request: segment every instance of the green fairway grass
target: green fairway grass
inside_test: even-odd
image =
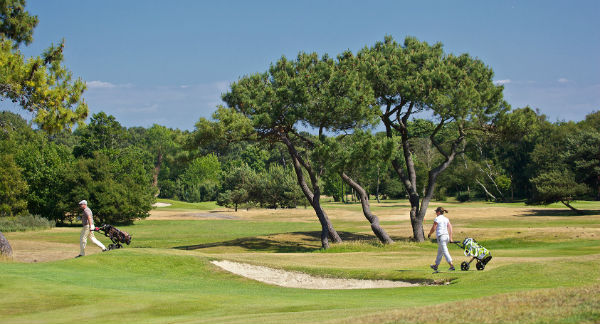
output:
[[[474,231],[485,237],[479,242],[491,251],[493,258],[484,271],[476,271],[474,262],[470,271],[447,271],[447,264],[440,265],[441,272],[433,274],[429,266],[435,257],[437,245],[434,241],[416,243],[403,236],[405,221],[387,222],[396,243],[384,245],[377,242],[364,219],[347,217],[336,223],[336,211],[352,211],[356,205],[325,203],[334,225],[346,241],[327,250],[320,250],[319,222],[289,222],[275,217],[261,221],[240,219],[142,220],[121,228],[133,234],[132,244],[122,249],[79,258],[33,263],[0,261],[0,323],[307,323],[311,322],[338,323],[599,323],[600,314],[600,214],[581,216],[529,216],[530,207],[494,204],[494,209],[511,208],[511,215],[486,218],[458,218],[454,230]],[[345,290],[313,290],[273,286],[231,274],[211,264],[211,260],[229,260],[303,272],[324,277],[401,280],[423,284],[419,287]],[[37,244],[73,244],[74,254],[78,251],[78,228],[56,228],[48,230],[5,233],[10,242],[31,241]],[[457,266],[467,259],[455,244],[449,248]],[[461,208],[488,208],[483,202],[460,204]],[[597,203],[589,203],[590,209],[598,208]],[[105,243],[109,242],[104,236],[96,234]],[[544,223],[531,218],[543,217]],[[383,203],[375,207],[386,209]],[[579,238],[569,233],[580,233]]]
[[[159,208],[166,210],[212,210],[218,208],[215,201],[192,203],[174,200],[168,199],[158,199],[158,202],[161,203],[170,204],[169,206],[161,207]]]

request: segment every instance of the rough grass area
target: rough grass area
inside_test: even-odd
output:
[[[55,222],[42,217],[37,215],[31,215],[22,215],[10,217],[0,217],[0,232],[12,232],[38,230],[43,229],[47,229],[55,227]]]

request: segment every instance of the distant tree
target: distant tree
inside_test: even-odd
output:
[[[89,159],[82,158],[78,160],[71,172],[67,174],[65,181],[67,186],[70,190],[65,201],[70,204],[65,211],[65,216],[74,216],[79,214],[77,202],[83,199],[87,200],[90,207],[99,223],[122,224],[132,223],[135,219],[142,219],[147,217],[154,201],[154,191],[151,185],[151,174],[140,161],[146,153],[133,149],[122,151],[119,160],[111,160],[107,154],[102,152],[95,152],[93,158]]]
[[[538,167],[533,160],[533,152],[537,144],[544,136],[544,134],[551,125],[546,119],[546,116],[528,107],[515,109],[508,113],[500,115],[495,124],[495,128],[491,134],[492,136],[482,138],[484,141],[482,146],[485,150],[484,153],[486,157],[492,160],[494,165],[501,169],[500,173],[504,174],[509,178],[510,184],[510,200],[529,198],[532,192],[532,185],[528,179],[535,177]]]
[[[233,208],[237,211],[239,206],[250,204],[250,193],[256,182],[257,175],[246,163],[241,163],[238,165],[233,165],[223,171],[222,176],[220,193],[218,194],[217,201],[217,205]]]
[[[25,0],[0,0],[0,100],[8,99],[20,105],[23,109],[34,113],[33,121],[42,129],[51,132],[57,132],[65,128],[69,129],[76,123],[82,122],[88,116],[88,108],[82,96],[86,86],[82,79],[72,80],[72,73],[62,66],[63,56],[64,40],[57,46],[52,45],[40,56],[27,59],[18,51],[21,44],[29,45],[33,40],[33,30],[38,22],[37,16],[31,16],[25,9]]]
[[[155,124],[150,128],[148,129],[146,134],[147,144],[147,149],[155,155],[154,164],[152,185],[158,190],[158,180],[161,168],[166,155],[171,153],[178,148],[178,144],[175,139],[175,135],[173,131],[163,126]]]
[[[93,115],[88,125],[76,130],[75,134],[79,137],[79,143],[74,148],[73,152],[76,157],[84,157],[91,158],[96,151],[103,151],[112,154],[128,145],[128,134],[125,128],[118,122],[114,116],[108,115],[104,112],[100,112]]]
[[[257,180],[251,191],[250,200],[255,202],[263,207],[272,208],[295,208],[303,199],[303,194],[296,182],[294,172],[291,168],[285,168],[279,165],[273,164],[267,169],[257,174]]]
[[[34,135],[34,131],[30,127],[25,119],[19,115],[12,112],[6,111],[0,111],[0,140],[10,140],[21,141],[25,142]]]
[[[5,154],[1,148],[0,150],[0,217],[17,215],[27,211],[27,201],[28,185],[21,175],[21,171],[15,162],[12,154]]]
[[[386,37],[384,41],[376,43],[373,47],[364,49],[358,54],[382,110],[380,116],[389,138],[399,137],[401,145],[402,159],[392,159],[392,165],[403,182],[411,205],[410,216],[414,239],[420,242],[424,241],[423,220],[430,201],[434,196],[436,181],[440,175],[465,148],[467,134],[481,128],[507,107],[502,98],[502,86],[493,85],[493,71],[481,61],[466,54],[458,56],[444,55],[441,44],[430,45],[410,37],[406,38],[403,45],[398,44],[390,37]],[[441,161],[427,170],[427,176],[424,193],[421,193],[417,175],[419,171],[415,163],[411,141],[416,136],[411,131],[408,123],[415,115],[430,114],[436,126],[427,133],[436,151],[443,157]],[[455,128],[454,136],[440,138],[441,131],[449,127]]]
[[[25,179],[23,179],[22,170],[15,161],[14,155],[18,153],[20,148],[20,144],[28,140],[35,135],[22,117],[16,114],[8,112],[0,112],[0,216],[10,216],[22,213],[27,210],[27,195],[29,188]]]
[[[191,162],[185,172],[178,179],[180,196],[184,201],[195,202],[215,200],[217,197],[218,190],[221,173],[221,165],[215,154],[209,154],[209,155],[195,159]]]
[[[27,199],[29,212],[35,215],[40,215],[46,218],[54,220],[62,220],[64,217],[64,211],[72,202],[66,201],[66,196],[69,190],[64,180],[67,174],[73,167],[75,160],[69,148],[50,142],[42,133],[36,140],[21,144],[15,159],[22,169],[23,178],[27,181],[29,188]]]
[[[566,122],[547,125],[543,130],[543,134],[537,142],[531,156],[532,163],[536,171],[530,179],[533,189],[529,202],[547,204],[560,201],[574,211],[579,212],[570,205],[571,201],[591,196],[592,192],[591,187],[596,185],[596,181],[600,165],[600,133],[591,128],[582,127],[581,123]]]
[[[573,174],[568,171],[553,170],[544,172],[531,180],[535,190],[532,203],[550,204],[556,202],[561,202],[576,213],[580,214],[582,212],[572,206],[571,202],[577,198],[587,193],[590,189],[585,184],[576,182]]]
[[[595,196],[596,200],[600,200],[600,112],[596,112],[586,116],[586,119],[578,124],[578,129],[571,135],[567,139],[567,145],[571,149],[567,152],[571,153],[569,159],[573,162],[575,171],[577,175],[576,179],[585,183],[592,188],[595,188]]]

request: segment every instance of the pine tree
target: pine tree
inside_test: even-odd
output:
[[[88,116],[88,108],[82,96],[86,86],[82,79],[73,80],[72,73],[62,65],[63,57],[64,39],[57,47],[53,44],[43,53],[38,57],[25,58],[19,50],[21,44],[29,45],[33,40],[32,33],[38,22],[37,16],[31,16],[25,9],[25,0],[0,0],[0,100],[8,99],[30,112],[34,113],[33,121],[41,128],[49,132],[57,132],[63,129],[70,129],[76,123],[82,122]]]

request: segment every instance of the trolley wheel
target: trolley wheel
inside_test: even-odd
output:
[[[477,262],[476,266],[477,270],[484,270],[485,266],[483,263],[479,262]]]
[[[108,246],[108,250],[112,250],[116,248],[116,245],[115,244],[111,244]]]
[[[468,271],[470,266],[468,262],[464,261],[461,264],[461,270],[464,271]]]

